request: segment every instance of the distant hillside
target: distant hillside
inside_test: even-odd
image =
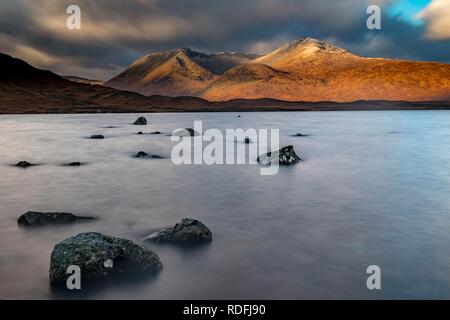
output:
[[[158,110],[162,108],[193,107],[204,105],[204,101],[200,99],[187,97],[183,98],[147,97],[131,92],[121,91],[103,86],[86,84],[69,81],[49,71],[35,68],[23,61],[0,53],[0,113],[8,113],[82,112],[107,111],[139,110],[144,107],[147,111]]]
[[[76,76],[68,75],[62,75],[63,78],[67,80],[79,83],[94,85],[103,85],[105,81],[100,80],[88,79]]]

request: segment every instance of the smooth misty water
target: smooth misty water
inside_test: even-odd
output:
[[[450,298],[450,112],[403,111],[387,112],[242,113],[241,119],[234,113],[172,114],[150,114],[151,124],[145,128],[128,125],[139,115],[124,114],[104,115],[46,115],[0,116],[0,298],[56,298],[71,297],[51,290],[48,281],[49,256],[55,243],[80,232],[95,231],[130,239],[155,251],[164,263],[164,271],[150,279],[117,283],[84,292],[86,298],[162,299],[280,298]],[[193,127],[193,120],[203,120],[204,128],[281,128],[281,145],[292,144],[305,161],[294,167],[284,168],[275,176],[260,176],[258,167],[253,165],[229,166],[174,166],[170,159],[156,160],[133,159],[132,154],[141,150],[169,157],[173,143],[167,135],[135,135],[138,130],[170,132],[178,127]],[[215,239],[210,245],[188,249],[167,245],[143,244],[141,239],[151,232],[174,223],[186,216],[198,218],[211,227]],[[64,226],[26,229],[17,227],[16,218],[27,210],[46,211],[63,211],[100,217],[96,222]],[[376,292],[366,290],[366,267],[373,263],[382,268],[382,291]],[[11,166],[22,159],[42,165],[24,170]],[[60,165],[72,161],[88,162],[85,166],[73,168]],[[107,139],[100,141],[85,139],[92,134],[104,134]],[[289,136],[298,132],[307,133],[308,137],[297,138]]]

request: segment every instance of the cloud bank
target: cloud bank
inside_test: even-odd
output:
[[[188,0],[88,0],[68,1],[38,0],[3,1],[0,5],[0,51],[19,57],[39,67],[49,69],[62,74],[73,74],[90,78],[107,79],[118,73],[135,59],[151,52],[188,46],[208,52],[237,51],[252,53],[264,53],[292,40],[308,36],[328,41],[361,55],[383,57],[450,62],[450,45],[448,0],[435,0],[419,14],[424,25],[415,25],[395,16],[386,14],[389,6],[397,0]],[[376,31],[366,29],[366,9],[371,3],[383,6],[382,30]],[[66,25],[66,7],[72,4],[80,5],[82,13],[82,30],[67,30]]]

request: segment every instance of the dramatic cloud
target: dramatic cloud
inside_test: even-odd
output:
[[[450,39],[450,0],[433,0],[423,11],[419,13],[418,17],[425,20],[427,23],[427,36],[433,39]]]
[[[19,57],[39,67],[46,68],[62,74],[72,74],[94,78],[107,79],[119,72],[136,58],[154,51],[165,50],[188,46],[208,52],[233,51],[264,53],[292,40],[308,36],[326,40],[361,55],[450,62],[447,20],[435,6],[448,0],[435,0],[421,15],[425,25],[412,24],[398,17],[387,14],[390,5],[398,0],[177,0],[80,0],[76,1],[32,0],[17,0],[0,2],[0,51]],[[371,4],[380,4],[383,10],[382,30],[367,30],[366,25],[366,9]],[[66,26],[66,7],[72,4],[80,5],[82,13],[82,30],[68,30]]]

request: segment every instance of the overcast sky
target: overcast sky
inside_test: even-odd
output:
[[[272,50],[287,42],[304,37],[312,37],[327,41],[363,56],[401,58],[431,61],[450,62],[450,0],[136,0],[14,0],[1,0],[0,5],[0,51],[25,60],[38,67],[48,69],[61,74],[70,74],[103,80],[114,76],[138,57],[152,52],[189,46],[195,49],[207,52],[236,51],[250,53],[264,53]],[[371,4],[379,4],[382,9],[382,30],[370,30],[366,29],[367,7]],[[66,25],[66,7],[75,3],[81,7],[81,30],[67,30]]]

